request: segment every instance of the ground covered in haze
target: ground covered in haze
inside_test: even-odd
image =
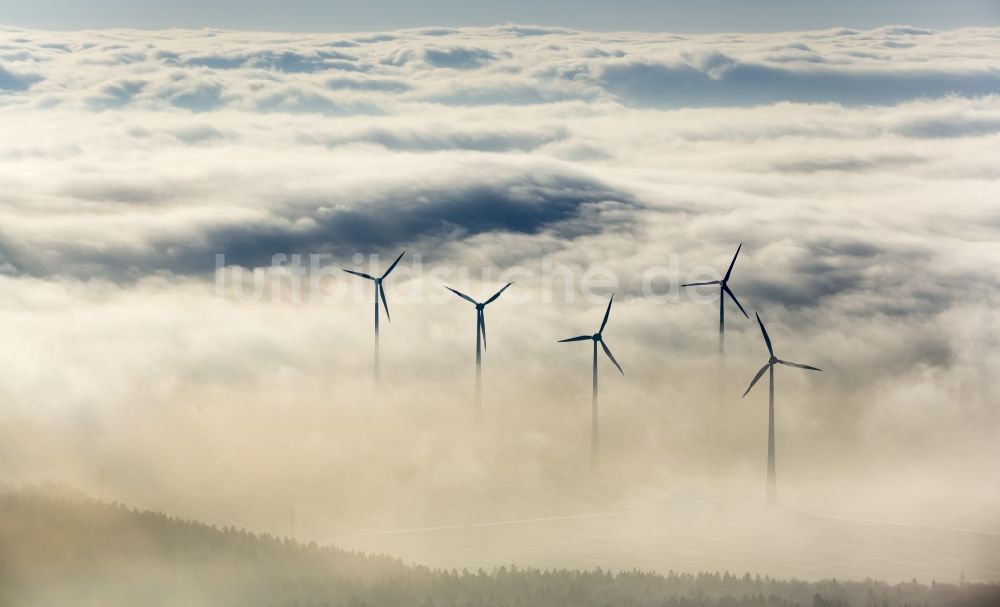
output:
[[[283,606],[320,605],[450,605],[641,606],[678,607],[919,607],[987,607],[1000,600],[1000,586],[973,583],[939,584],[822,581],[813,583],[723,572],[656,574],[635,569],[623,571],[538,570],[510,565],[490,570],[443,570],[408,566],[388,557],[366,555],[228,528],[217,528],[160,514],[66,495],[65,488],[0,492],[0,605],[54,605],[101,606],[134,605],[195,607],[226,604]]]

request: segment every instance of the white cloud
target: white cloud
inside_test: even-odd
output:
[[[482,467],[516,485],[530,463],[495,463],[513,450],[565,466],[585,461],[589,352],[553,341],[597,328],[605,293],[586,301],[540,303],[542,254],[577,271],[604,265],[617,275],[619,298],[607,338],[629,376],[603,378],[607,466],[633,480],[738,495],[760,479],[765,428],[761,395],[716,402],[715,299],[658,305],[637,299],[645,270],[675,263],[679,276],[723,270],[737,243],[745,243],[732,286],[750,312],[760,309],[781,354],[825,368],[823,375],[780,374],[779,413],[781,479],[803,507],[834,504],[839,491],[858,499],[842,509],[876,507],[856,487],[887,487],[894,474],[943,489],[933,500],[962,499],[952,487],[996,482],[997,298],[1000,218],[996,210],[1000,139],[1000,29],[927,32],[903,27],[782,34],[679,36],[506,27],[327,36],[213,31],[0,32],[0,270],[4,299],[1,394],[12,421],[0,427],[4,471],[26,477],[74,469],[79,484],[98,459],[127,457],[162,427],[175,434],[137,458],[128,474],[155,467],[166,486],[226,445],[241,452],[297,442],[287,457],[245,455],[271,472],[239,482],[277,485],[281,470],[301,458],[334,460],[339,483],[363,460],[374,472],[360,492],[382,496],[378,474],[446,486]],[[382,336],[391,393],[381,405],[367,399],[371,341],[369,288],[339,275],[326,284],[358,294],[334,306],[220,302],[213,295],[214,253],[251,267],[278,253],[330,252],[334,265],[351,266],[354,251],[392,256],[404,247],[430,264],[472,268],[472,276],[398,278],[388,289],[394,319]],[[489,315],[488,394],[495,431],[475,446],[465,433],[473,314],[440,288],[446,280],[480,294],[494,291],[501,270],[519,264],[532,270]],[[726,395],[740,394],[764,355],[756,327],[730,309]],[[941,524],[996,526],[989,516],[915,507],[905,516]],[[19,438],[24,426],[66,443],[48,455]],[[205,465],[204,476],[231,472],[236,458],[221,457]],[[372,502],[359,497],[344,516],[355,524]],[[300,480],[319,483],[325,469],[311,463]],[[982,513],[1000,501],[996,492],[980,495]],[[811,482],[829,482],[834,489],[810,494]]]

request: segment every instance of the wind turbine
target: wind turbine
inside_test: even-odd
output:
[[[720,289],[719,320],[719,350],[721,354],[724,350],[724,309],[725,295],[728,295],[738,307],[745,317],[750,318],[729,287],[728,282],[742,245],[740,244],[722,281],[716,280],[717,281],[699,282],[682,284],[681,287],[689,287],[707,285],[719,285]]]
[[[758,314],[755,313],[757,321],[759,325],[769,353],[769,360],[756,374],[743,396],[744,398],[763,375],[765,371],[769,372],[769,416],[768,439],[767,486],[767,506],[774,506],[776,502],[775,457],[774,412],[774,365],[778,364],[815,371],[821,371],[821,369],[812,366],[785,361],[777,358],[774,354],[771,342],[765,327]]]
[[[382,275],[377,278],[366,273],[345,269],[342,270],[353,275],[373,281],[375,286],[374,311],[375,344],[374,357],[374,377],[376,382],[380,381],[379,326],[379,300],[380,298],[384,307],[387,320],[391,320],[384,290],[383,283],[399,262],[405,253],[404,250]]]
[[[609,318],[610,311],[613,301],[614,294],[612,294],[602,322],[597,333],[590,335],[583,335],[558,341],[562,343],[589,340],[593,340],[593,373],[592,396],[592,421],[590,466],[592,472],[597,470],[599,463],[599,436],[598,413],[598,343],[602,347],[605,353],[624,376],[623,370],[604,341],[602,335]]]
[[[476,301],[470,297],[456,290],[446,286],[449,291],[475,305],[477,318],[476,325],[476,383],[475,387],[476,417],[477,421],[481,420],[482,410],[481,385],[481,348],[485,350],[486,342],[486,327],[484,311],[485,307],[497,299],[512,283],[508,283],[487,300],[481,303]]]

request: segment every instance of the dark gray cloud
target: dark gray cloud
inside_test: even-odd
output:
[[[97,94],[87,98],[87,103],[92,109],[99,110],[119,108],[127,104],[138,94],[144,89],[148,82],[141,80],[123,80],[102,86]]]
[[[627,103],[645,107],[688,107],[769,104],[783,101],[802,102],[834,102],[851,105],[872,104],[892,104],[923,97],[941,97],[952,94],[978,96],[1000,93],[1000,69],[965,69],[953,71],[914,68],[896,69],[787,68],[743,62],[721,53],[715,53],[701,58],[700,64],[679,63],[673,64],[639,61],[606,65],[599,76],[606,88]]]
[[[490,152],[528,151],[567,138],[568,134],[565,129],[559,129],[546,131],[512,130],[473,132],[443,128],[414,131],[400,127],[395,129],[383,128],[372,128],[330,137],[321,140],[327,145],[333,146],[360,142],[373,143],[395,150],[420,151],[451,150],[462,150]]]
[[[935,250],[926,244],[916,245],[888,245],[880,242],[859,240],[845,235],[837,238],[795,239],[795,245],[785,250],[793,255],[783,257],[769,256],[767,267],[739,275],[740,293],[762,309],[812,312],[799,318],[800,322],[813,321],[813,313],[823,314],[823,310],[834,310],[855,320],[884,317],[914,321],[929,319],[945,311],[955,303],[954,293],[969,277],[958,271],[951,277],[942,276],[930,281],[911,269],[930,266],[938,261]],[[750,241],[749,247],[764,247],[774,243]],[[856,299],[864,302],[860,308],[842,303]]]
[[[275,254],[329,253],[345,258],[359,251],[419,245],[429,260],[440,245],[485,233],[534,234],[547,230],[561,240],[596,233],[622,219],[603,225],[597,221],[602,206],[632,205],[632,197],[583,175],[538,172],[524,174],[492,184],[453,183],[443,188],[381,192],[378,198],[344,204],[322,199],[309,203],[275,204],[269,220],[233,223],[204,228],[191,228],[190,240],[152,239],[140,247],[77,244],[55,245],[26,257],[8,243],[0,249],[0,261],[9,262],[18,272],[34,275],[102,276],[128,281],[154,271],[169,271],[176,274],[203,274],[214,270],[215,254],[225,254],[227,263],[249,267],[268,266]],[[162,200],[165,192],[177,193],[176,188],[163,184],[135,185],[92,182],[73,186],[70,193],[78,199],[146,203]]]
[[[98,54],[81,59],[80,63],[84,65],[97,65],[104,66],[127,65],[141,63],[147,61],[148,57],[146,53],[139,51],[119,50],[114,52]]]
[[[170,184],[159,182],[129,182],[126,177],[117,179],[89,180],[77,182],[72,182],[62,189],[62,194],[83,201],[137,204],[147,204],[170,199],[178,193],[177,189]]]
[[[396,79],[380,78],[347,78],[342,77],[328,79],[325,84],[330,90],[350,90],[394,93],[405,92],[411,89],[411,86],[404,81]]]
[[[208,244],[203,250],[187,251],[167,265],[173,270],[204,272],[214,269],[214,253],[226,253],[227,263],[251,267],[268,265],[275,254],[323,252],[345,257],[360,251],[422,244],[427,258],[434,258],[434,249],[445,241],[458,240],[489,232],[531,234],[550,229],[561,239],[600,232],[601,226],[586,219],[587,208],[609,203],[628,203],[630,197],[583,176],[529,174],[511,182],[473,185],[457,183],[446,189],[403,192],[385,192],[380,199],[340,209],[335,204],[328,210],[315,210],[310,213],[311,225],[304,229],[294,227],[300,216],[283,216],[276,226],[235,225],[210,231],[204,236]]]
[[[480,67],[497,59],[497,54],[483,48],[467,47],[452,47],[450,48],[429,48],[424,50],[423,56],[427,62],[436,67],[458,69],[472,69]]]
[[[184,125],[185,126],[160,130],[151,130],[144,127],[132,127],[128,129],[129,135],[141,139],[147,138],[151,136],[155,133],[165,133],[170,135],[182,142],[189,145],[222,140],[226,138],[225,134],[217,129],[205,124]]]
[[[361,43],[355,41],[349,40],[339,40],[335,41],[322,43],[324,47],[325,46],[336,48],[352,48],[356,47],[361,46]]]
[[[390,34],[372,34],[368,35],[362,36],[353,39],[356,43],[367,44],[385,42],[390,42],[396,40],[397,36]]]
[[[23,74],[11,72],[0,65],[0,91],[9,91],[14,92],[26,90],[33,84],[41,80],[43,77],[32,74]]]
[[[930,36],[935,34],[935,30],[902,25],[891,25],[878,28],[876,31],[888,35],[915,36]]]
[[[910,120],[896,128],[896,132],[907,137],[919,138],[938,139],[973,136],[983,136],[990,135],[1000,132],[1000,118],[965,117],[957,115],[942,117],[929,117]]]
[[[814,156],[776,162],[771,165],[772,169],[782,172],[800,173],[833,172],[856,172],[894,168],[902,168],[918,164],[923,160],[919,156],[911,154],[876,154],[869,156]]]
[[[413,32],[420,35],[440,37],[453,35],[461,32],[461,30],[451,28],[434,27],[430,28],[421,28]]]
[[[218,130],[208,125],[194,125],[196,126],[178,128],[167,131],[172,135],[184,143],[190,145],[194,145],[200,143],[220,140],[225,138],[224,134]]]
[[[195,112],[207,112],[218,108],[223,105],[222,96],[223,88],[220,84],[212,83],[198,83],[191,87],[169,94],[169,100],[172,105]]]
[[[202,55],[191,57],[183,60],[187,65],[226,70],[241,68],[268,69],[288,73],[314,73],[333,69],[356,71],[363,69],[355,64],[357,57],[341,52],[326,50],[316,50],[309,54],[290,51],[260,51],[255,53]]]
[[[534,105],[546,103],[550,101],[537,87],[529,85],[500,86],[492,85],[484,85],[479,87],[439,94],[430,95],[426,97],[427,101],[448,105],[461,106],[504,105]]]
[[[22,250],[15,241],[7,236],[2,232],[0,232],[0,275],[7,274],[20,274],[37,275],[44,272],[40,264],[34,263]]]
[[[583,51],[582,56],[590,58],[619,58],[623,57],[627,54],[619,49],[610,50],[599,48],[592,48]]]
[[[544,36],[552,34],[577,34],[574,30],[564,28],[535,26],[511,24],[499,26],[495,28],[497,31],[514,34],[520,36],[525,36],[529,37],[538,36]]]
[[[312,113],[333,116],[364,115],[374,115],[382,113],[381,108],[368,100],[360,99],[341,100],[331,98],[319,92],[295,86],[289,86],[257,98],[255,102],[255,109],[260,112]]]

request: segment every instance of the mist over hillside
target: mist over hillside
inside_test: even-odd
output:
[[[484,605],[561,606],[780,607],[806,606],[825,607],[993,607],[1000,598],[1000,585],[968,583],[958,585],[829,580],[812,583],[728,572],[676,573],[521,568],[515,563],[489,571],[447,570],[405,565],[396,559],[359,553],[226,527],[210,526],[149,511],[35,488],[0,492],[0,605],[107,607],[130,605],[196,607],[212,605],[273,606],[331,605],[430,606]]]

